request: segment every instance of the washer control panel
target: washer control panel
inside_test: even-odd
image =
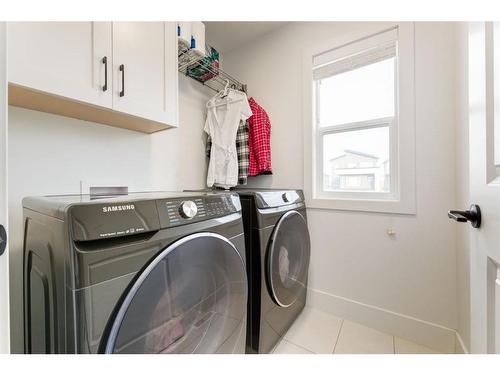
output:
[[[280,207],[293,204],[303,204],[304,200],[303,192],[300,190],[263,190],[261,191],[255,191],[250,193],[243,191],[242,195],[245,196],[249,194],[255,196],[255,200],[258,208],[269,208]]]
[[[157,201],[161,225],[163,227],[181,225],[227,215],[237,212],[241,209],[240,203],[237,195],[229,194],[219,194],[215,195],[209,195],[202,197],[191,197],[183,199],[179,198],[164,200]]]
[[[207,208],[207,212],[209,216],[220,216],[225,214],[228,210],[228,205],[226,201],[224,200],[214,200],[206,203]]]

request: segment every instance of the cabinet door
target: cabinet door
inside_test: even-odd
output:
[[[88,103],[110,108],[112,104],[111,62],[112,54],[111,22],[10,22],[8,26],[8,57],[9,61],[8,76],[9,82],[34,89]],[[103,60],[106,56],[108,76],[105,76],[105,64]],[[107,78],[107,90],[103,89]]]
[[[113,27],[113,109],[121,112],[155,121],[177,126],[177,100],[178,92],[177,69],[177,44],[175,23],[169,22],[114,22]]]

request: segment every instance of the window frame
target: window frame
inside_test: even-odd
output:
[[[415,99],[414,68],[414,23],[393,23],[384,28],[371,26],[338,38],[334,41],[310,48],[303,52],[303,112],[304,134],[304,191],[307,205],[312,208],[409,214],[415,214]],[[385,33],[396,30],[397,42],[395,92],[395,112],[394,117],[364,121],[333,126],[319,127],[316,121],[318,109],[314,107],[316,93],[315,81],[313,77],[313,59],[320,55],[345,48],[349,51],[357,42],[361,45]],[[373,128],[379,126],[385,126],[389,127],[391,187],[390,193],[380,192],[371,192],[341,191],[323,192],[323,138],[326,133]],[[321,194],[317,188],[321,186]]]

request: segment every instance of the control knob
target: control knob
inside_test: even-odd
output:
[[[294,199],[293,194],[289,192],[286,192],[282,194],[282,197],[283,201],[288,203],[294,201]]]
[[[198,209],[196,204],[192,201],[183,201],[179,208],[179,212],[181,216],[182,217],[186,219],[190,219],[196,216]]]

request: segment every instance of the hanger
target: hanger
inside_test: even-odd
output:
[[[222,98],[223,98],[229,94],[228,90],[229,88],[229,84],[230,84],[229,80],[226,79],[226,83],[222,91],[221,89],[214,97],[215,98],[219,97]]]
[[[220,106],[227,105],[239,102],[243,100],[244,99],[239,99],[226,101],[214,104],[210,104],[210,101],[211,103],[213,99],[219,99],[217,98],[224,99],[229,94],[229,90],[233,90],[229,88],[230,82],[226,78],[226,83],[224,89],[220,91],[214,96],[212,100],[210,100],[207,104],[207,108],[219,107]]]
[[[229,92],[228,93],[229,86],[229,82],[230,84],[229,80],[226,79],[226,84],[224,88],[224,93],[223,97],[227,96]]]

